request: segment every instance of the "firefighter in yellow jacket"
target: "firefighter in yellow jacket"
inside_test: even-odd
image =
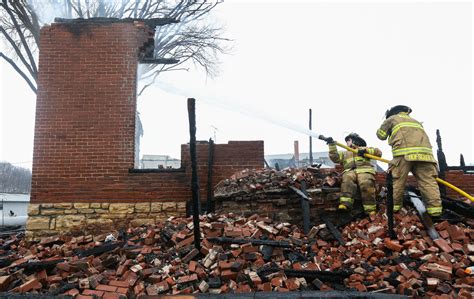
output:
[[[402,206],[406,180],[410,170],[416,178],[423,198],[426,201],[427,211],[431,216],[440,216],[442,212],[442,204],[440,196],[439,188],[436,181],[437,173],[437,164],[432,153],[432,147],[428,137],[421,123],[414,119],[410,116],[411,108],[401,105],[397,105],[386,111],[386,119],[376,133],[379,139],[384,140],[388,138],[388,142],[392,149],[393,159],[390,163],[389,171],[391,171],[393,178],[393,188],[394,210],[395,212],[400,210]]]
[[[344,168],[342,179],[339,210],[351,210],[354,203],[354,198],[357,193],[359,186],[364,210],[368,214],[374,214],[376,210],[375,187],[375,171],[374,167],[371,163],[370,159],[364,157],[364,153],[375,155],[380,157],[382,153],[379,149],[375,148],[367,147],[365,140],[355,133],[352,133],[345,137],[346,145],[359,151],[355,153],[348,151],[338,152],[335,142],[332,138],[328,138],[327,142],[329,146],[329,157],[333,162],[342,164]]]

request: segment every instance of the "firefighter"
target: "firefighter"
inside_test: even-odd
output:
[[[366,153],[381,157],[382,153],[378,148],[367,147],[366,141],[354,132],[344,138],[348,146],[359,151],[356,154],[350,151],[338,152],[335,142],[330,136],[326,141],[329,147],[329,157],[333,162],[342,164],[344,168],[342,179],[340,202],[339,209],[348,211],[352,209],[354,202],[354,197],[357,193],[359,187],[364,211],[368,214],[375,214],[376,210],[375,189],[375,170],[370,160],[363,155]]]
[[[376,134],[379,139],[384,140],[388,138],[388,142],[392,149],[393,158],[389,167],[393,177],[393,188],[394,212],[399,211],[402,206],[406,180],[409,172],[411,171],[417,180],[422,197],[426,201],[427,211],[431,216],[440,216],[442,213],[442,206],[439,189],[436,181],[437,173],[437,164],[432,153],[432,147],[428,137],[421,123],[414,119],[410,116],[411,108],[403,105],[397,105],[386,111],[386,119],[378,130]]]

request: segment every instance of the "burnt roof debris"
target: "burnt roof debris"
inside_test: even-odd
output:
[[[153,18],[149,19],[129,18],[119,19],[121,18],[112,18],[98,17],[96,18],[90,18],[86,19],[82,18],[71,19],[63,18],[55,18],[54,21],[55,23],[70,24],[99,24],[122,23],[132,23],[136,21],[144,22],[145,25],[153,29],[158,26],[162,26],[181,22],[174,18]]]
[[[142,22],[150,31],[150,37],[148,41],[144,43],[142,47],[140,47],[139,59],[139,63],[144,64],[177,64],[180,60],[172,58],[154,57],[155,49],[155,43],[153,37],[156,27],[179,23],[179,20],[172,18],[154,18],[148,19],[126,18],[122,19],[118,18],[110,18],[99,17],[95,18],[86,18],[88,19],[81,18],[73,19],[59,18],[55,18],[55,23],[66,25],[69,31],[77,37],[83,34],[91,34],[91,25],[104,25],[116,23],[127,23]]]
[[[180,60],[172,58],[151,58],[145,57],[140,60],[141,65],[142,64],[175,64],[179,63]]]

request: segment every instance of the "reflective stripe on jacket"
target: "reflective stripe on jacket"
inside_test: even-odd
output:
[[[406,160],[413,161],[419,161],[436,162],[432,153],[432,147],[428,137],[421,123],[410,117],[407,113],[403,112],[386,119],[377,131],[377,137],[382,140],[388,139],[388,143],[392,148],[392,153],[394,157],[399,156],[404,156]]]
[[[349,151],[337,152],[337,145],[329,145],[329,158],[335,163],[340,163],[344,168],[344,172],[351,170],[354,170],[358,173],[371,173],[375,174],[375,170],[369,158],[359,156],[355,153]],[[377,156],[382,156],[381,149],[368,147],[366,149],[368,153]],[[362,147],[357,149],[364,149]]]

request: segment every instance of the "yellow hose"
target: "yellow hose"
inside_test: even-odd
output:
[[[474,197],[470,195],[464,191],[446,181],[443,180],[439,178],[435,178],[437,182],[446,186],[450,188],[456,192],[474,202]],[[366,154],[363,155],[368,158],[380,161],[387,163],[391,162],[390,161],[386,159],[366,153]],[[345,145],[338,142],[335,142],[336,145],[354,153],[357,153],[358,151]]]

